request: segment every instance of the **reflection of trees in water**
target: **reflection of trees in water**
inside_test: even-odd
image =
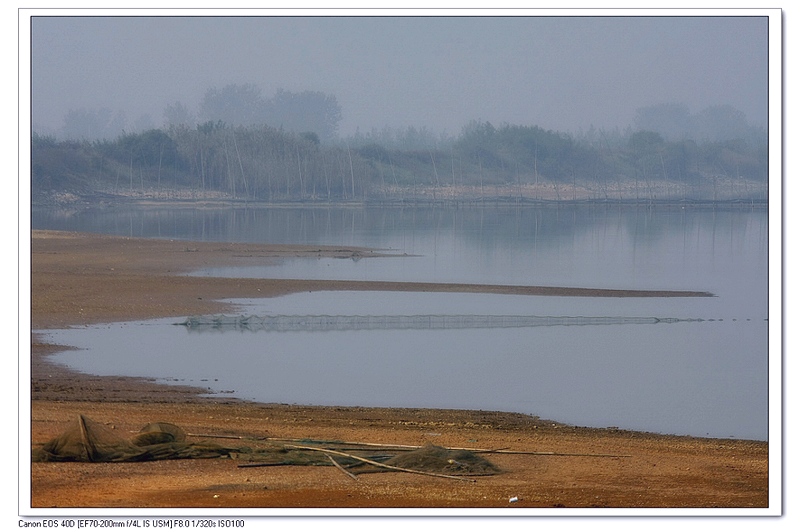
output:
[[[762,207],[662,206],[608,205],[594,204],[515,207],[500,205],[461,207],[289,207],[275,208],[265,207],[187,208],[143,207],[60,211],[52,209],[32,209],[33,227],[99,232],[130,236],[159,237],[214,241],[235,241],[286,244],[339,244],[378,247],[389,241],[401,239],[407,241],[424,237],[446,238],[452,236],[477,248],[491,250],[497,247],[517,247],[554,248],[577,239],[588,239],[596,243],[623,233],[635,245],[653,243],[679,234],[686,246],[711,246],[719,239],[735,243],[754,236],[766,244],[766,209]]]

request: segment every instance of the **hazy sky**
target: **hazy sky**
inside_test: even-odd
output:
[[[129,123],[148,113],[156,126],[162,125],[164,108],[178,100],[194,112],[207,89],[247,83],[258,85],[268,99],[280,88],[292,91],[313,90],[335,95],[342,108],[341,135],[374,128],[414,126],[455,135],[472,119],[501,123],[532,125],[563,131],[630,125],[636,108],[661,103],[685,103],[693,113],[711,105],[730,104],[744,112],[751,123],[765,125],[767,110],[767,19],[718,17],[406,17],[179,17],[33,17],[32,22],[32,99],[34,129],[60,129],[67,111],[81,108],[123,110]]]

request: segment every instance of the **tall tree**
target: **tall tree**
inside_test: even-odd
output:
[[[183,104],[177,101],[173,104],[169,105],[164,109],[163,115],[164,121],[167,127],[172,126],[189,126],[195,124],[195,119],[187,107]]]
[[[637,130],[653,131],[657,132],[667,139],[674,140],[683,139],[690,135],[692,128],[692,118],[687,105],[679,103],[668,103],[636,109],[634,120],[634,125]]]
[[[306,91],[298,93],[290,92],[282,89],[277,91],[269,106],[269,120],[267,121],[270,125],[298,133],[303,132],[314,132],[321,141],[330,141],[336,138],[339,124],[342,118],[342,111],[335,96],[313,91]]]
[[[246,126],[266,123],[268,119],[268,104],[261,95],[261,91],[256,85],[250,84],[239,85],[235,84],[230,84],[220,89],[212,88],[207,90],[199,106],[199,117],[201,121],[210,121],[214,122],[221,121],[234,126],[242,125]]]
[[[115,113],[109,108],[93,109],[82,108],[71,110],[66,114],[60,136],[67,139],[78,140],[93,140],[112,139],[122,134],[126,126],[126,118],[123,112]]]

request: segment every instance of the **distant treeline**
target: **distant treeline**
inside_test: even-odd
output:
[[[740,128],[734,137],[708,134],[701,141],[648,129],[606,131],[594,129],[574,135],[528,126],[473,121],[455,138],[436,137],[424,129],[386,130],[341,139],[330,136],[322,140],[316,131],[297,132],[260,124],[232,125],[220,120],[191,125],[183,124],[122,135],[113,140],[62,140],[34,134],[32,138],[32,193],[35,201],[46,201],[58,194],[163,198],[214,197],[243,200],[281,202],[285,201],[464,200],[492,197],[522,200],[593,199],[597,200],[740,199],[766,199],[767,165],[767,140],[764,131],[744,125],[731,109],[724,110]],[[647,123],[647,112],[639,112],[637,122]]]

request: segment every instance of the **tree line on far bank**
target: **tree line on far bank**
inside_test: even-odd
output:
[[[745,125],[733,109],[722,107],[716,113],[731,120],[728,129],[735,135],[717,136],[708,133],[700,140],[657,130],[656,108],[637,112],[637,129],[591,130],[572,135],[533,126],[472,121],[455,138],[437,137],[425,129],[381,130],[340,139],[327,133],[324,139],[315,131],[294,131],[262,124],[230,124],[221,120],[211,120],[198,124],[177,123],[164,128],[124,134],[112,140],[61,140],[33,133],[31,144],[31,181],[34,200],[56,192],[91,195],[164,197],[177,191],[196,196],[272,202],[295,201],[351,201],[496,197],[554,199],[701,199],[765,199],[767,175],[767,141],[765,132]]]

